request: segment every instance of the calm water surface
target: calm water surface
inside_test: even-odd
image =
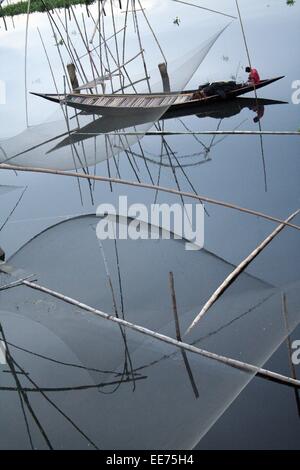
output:
[[[35,448],[119,448],[280,449],[299,449],[299,411],[294,390],[261,379],[191,353],[187,355],[192,375],[188,373],[183,355],[172,347],[100,319],[49,296],[23,286],[1,292],[0,318],[9,350],[9,363],[0,367],[0,448],[30,448],[31,439]],[[168,274],[173,271],[181,326],[183,332],[224,278],[274,229],[274,224],[263,219],[211,204],[205,205],[205,245],[202,251],[185,251],[183,240],[97,242],[95,209],[102,202],[117,204],[119,196],[127,195],[129,202],[149,205],[157,199],[153,191],[100,183],[94,184],[63,177],[1,170],[0,191],[1,222],[5,221],[26,186],[22,200],[0,234],[0,243],[18,277],[33,274],[39,283],[94,307],[164,334],[174,337],[175,331]],[[285,219],[300,206],[300,170],[298,137],[218,136],[177,136],[167,137],[165,147],[160,137],[146,137],[110,161],[109,170],[113,176],[151,183],[200,194]],[[186,340],[202,348],[291,376],[286,340],[287,332],[282,307],[282,291],[286,295],[288,320],[293,340],[299,339],[300,275],[299,233],[286,228],[248,268]],[[285,75],[284,79],[259,92],[259,98],[286,102],[265,104],[262,130],[298,130],[300,126],[299,106],[292,104],[292,81],[299,79],[299,60],[295,45],[299,38],[298,26],[300,5],[288,8],[283,1],[242,3],[253,61],[263,77]],[[47,139],[52,124],[44,124],[47,116],[56,122],[59,112],[55,105],[30,97],[29,102],[31,133],[17,134],[24,132],[23,65],[24,19],[16,19],[16,29],[1,30],[0,71],[7,88],[7,104],[0,106],[2,160]],[[175,131],[230,130],[237,129],[258,130],[254,102],[241,101],[231,106],[217,106],[212,110],[199,110],[199,114],[164,121],[165,130]],[[238,23],[234,23],[214,47],[188,87],[196,87],[207,80],[228,79],[237,73],[241,80],[246,79],[242,69],[247,63]],[[161,24],[158,5],[152,19],[169,53],[181,44],[183,36],[194,45],[194,32],[203,24],[203,40],[212,35],[226,20],[202,13],[192,17],[185,7],[177,6],[182,25],[174,36],[173,23],[174,10],[165,8],[168,24]],[[29,89],[36,91],[54,91],[35,27],[39,21],[60,81],[61,75],[47,21],[43,15],[34,15],[30,37],[29,70]],[[55,153],[35,150],[24,155],[32,166],[39,157],[49,167],[55,167]],[[104,152],[98,149],[96,174],[107,176],[108,167]],[[161,193],[156,196],[159,203],[183,203],[179,197]],[[234,13],[234,2],[215,2],[214,7]],[[84,141],[90,160],[94,158],[94,138]],[[32,413],[25,406],[29,435],[21,404],[27,397],[32,407]],[[60,154],[67,159],[71,148],[65,141]],[[1,285],[10,281],[7,275],[1,275]],[[171,33],[174,43],[167,40]],[[300,224],[299,215],[293,222]]]

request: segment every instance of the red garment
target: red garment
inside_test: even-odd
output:
[[[251,82],[255,84],[258,84],[260,81],[260,77],[258,71],[254,68],[252,69],[251,70],[251,71],[249,75],[249,82]]]

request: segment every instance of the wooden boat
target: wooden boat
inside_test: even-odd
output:
[[[271,79],[263,80],[255,86],[252,84],[246,83],[239,84],[232,90],[226,93],[225,96],[215,95],[198,98],[194,97],[200,90],[192,90],[181,92],[160,93],[154,94],[105,94],[107,95],[71,93],[67,95],[61,94],[49,94],[31,93],[47,100],[74,108],[89,114],[109,115],[126,114],[129,112],[140,113],[144,113],[148,111],[152,114],[160,115],[168,109],[173,111],[188,108],[199,107],[199,105],[206,105],[212,102],[221,101],[238,97],[253,91],[269,85],[283,78],[283,76]]]

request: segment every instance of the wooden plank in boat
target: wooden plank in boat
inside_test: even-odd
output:
[[[131,108],[135,108],[139,106],[137,106],[138,98],[136,98],[130,102],[129,107]]]
[[[105,97],[102,97],[98,99],[97,100],[95,103],[95,105],[99,106],[103,104],[105,101]]]
[[[175,104],[179,104],[184,103],[190,100],[190,95],[179,95],[176,99],[174,103]]]
[[[110,101],[109,105],[112,107],[120,107],[120,99],[117,97],[115,98],[111,101]]]
[[[122,97],[122,99],[120,99],[120,106],[122,107],[123,106],[126,99],[127,98]]]
[[[144,99],[143,97],[139,97],[136,102],[135,105],[136,107],[140,107]]]
[[[123,104],[123,107],[128,107],[130,103],[131,99],[132,98],[126,98]]]
[[[145,102],[145,107],[150,108],[148,107],[152,107],[152,104],[154,107],[155,99],[156,98],[150,98],[152,99],[147,99],[146,104]]]

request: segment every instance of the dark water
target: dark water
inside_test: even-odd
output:
[[[1,293],[1,322],[10,353],[9,364],[0,366],[1,401],[0,448],[30,448],[30,436],[35,448],[138,448],[263,449],[299,449],[299,412],[294,390],[262,379],[195,354],[186,353],[192,376],[181,353],[171,346],[106,321],[40,292],[22,286]],[[27,185],[22,201],[1,233],[0,242],[18,278],[33,274],[38,283],[108,313],[117,313],[129,321],[174,338],[175,332],[168,272],[173,271],[181,329],[183,333],[212,293],[232,270],[274,229],[274,224],[262,218],[206,203],[204,250],[186,252],[184,240],[132,241],[105,241],[101,247],[96,237],[96,207],[103,202],[117,205],[119,196],[128,196],[129,203],[152,204],[156,198],[153,191],[113,185],[113,193],[108,183],[77,183],[75,179],[39,174],[5,172],[1,171],[1,185],[17,186],[14,190],[0,195],[1,221],[5,220]],[[167,137],[167,152],[160,137],[145,137],[138,143],[131,145],[132,154],[121,153],[116,159],[118,171],[111,158],[110,169],[113,176],[156,184],[199,194],[285,219],[300,206],[299,184],[300,170],[298,137],[272,136],[261,139],[257,136],[178,136]],[[282,291],[286,294],[291,341],[299,339],[299,233],[287,228],[277,237],[228,290],[185,341],[206,350],[291,376],[282,303]],[[266,103],[261,124],[263,130],[297,130],[300,126],[299,105],[291,104],[292,82],[298,78],[299,65],[295,46],[298,30],[299,4],[290,9],[272,1],[269,8],[260,1],[257,9],[250,7],[248,28],[257,66],[263,76],[285,75],[284,79],[259,92],[259,98],[289,102],[285,104]],[[239,101],[233,105],[199,110],[199,114],[164,121],[165,129],[173,131],[230,130],[237,129],[258,130],[252,101]],[[233,29],[206,61],[191,85],[216,77],[224,65],[225,79],[245,60],[238,24]],[[16,103],[10,101],[0,116],[4,126],[2,137],[14,134],[4,112],[15,114]],[[156,197],[159,203],[183,203],[179,197],[161,193]],[[98,175],[108,175],[107,161],[102,156],[96,170]],[[27,397],[32,408],[25,407],[29,435],[21,405]],[[34,115],[40,117],[44,108],[34,104]],[[53,166],[52,154],[40,156]],[[1,285],[11,282],[7,275],[1,275]],[[17,116],[12,127],[16,130],[22,127]],[[27,149],[20,137],[13,144]],[[229,55],[229,64],[221,57]],[[19,384],[26,390],[18,393]],[[109,286],[108,272],[114,291]],[[299,225],[299,215],[293,222]]]

